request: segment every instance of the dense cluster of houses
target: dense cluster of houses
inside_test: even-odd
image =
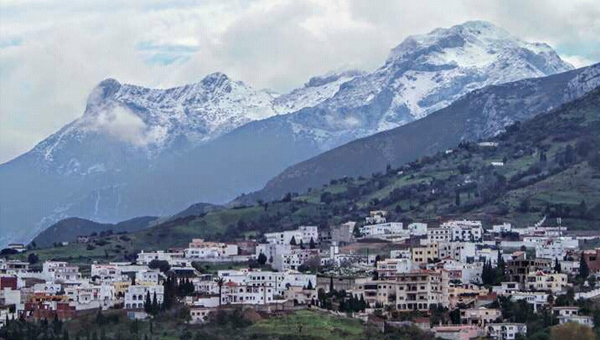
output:
[[[515,301],[523,300],[535,310],[549,307],[561,323],[573,322],[593,328],[593,319],[573,306],[556,307],[551,302],[572,288],[572,282],[584,269],[591,278],[600,275],[600,249],[580,251],[580,239],[565,236],[565,227],[544,227],[544,219],[532,227],[516,228],[507,223],[484,229],[481,221],[451,220],[439,224],[388,222],[386,211],[373,211],[362,223],[348,222],[320,232],[317,226],[302,226],[297,229],[265,234],[257,240],[227,243],[193,239],[186,248],[139,252],[136,262],[93,263],[84,276],[81,268],[62,261],[46,261],[35,271],[24,261],[0,259],[0,327],[10,318],[71,318],[92,310],[118,308],[125,309],[134,318],[146,318],[148,301],[161,304],[166,300],[165,281],[171,275],[184,278],[194,291],[181,299],[189,308],[192,322],[206,322],[213,311],[230,306],[239,305],[263,311],[300,308],[324,308],[319,302],[323,295],[332,291],[343,292],[365,306],[353,316],[367,318],[373,314],[421,312],[426,317],[434,307],[459,311],[460,323],[432,324],[428,318],[414,323],[444,339],[468,339],[484,336],[494,339],[511,340],[528,331],[526,324],[504,320],[501,310],[492,303],[503,296]],[[587,280],[584,290],[576,293],[576,298],[589,299],[600,298],[600,291]],[[230,268],[207,274],[198,263]],[[502,279],[489,280],[491,268],[502,268]]]

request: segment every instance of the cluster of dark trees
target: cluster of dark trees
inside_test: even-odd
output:
[[[28,322],[22,319],[12,320],[6,320],[6,326],[0,329],[0,338],[14,340],[69,340],[69,335],[62,321],[55,317],[51,322],[45,319],[38,322]]]
[[[501,255],[498,257],[497,266],[494,268],[490,260],[484,263],[482,271],[482,283],[487,286],[496,285],[500,284],[501,282],[506,281],[506,265],[504,260]]]

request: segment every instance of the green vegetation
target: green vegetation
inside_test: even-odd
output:
[[[102,259],[119,260],[132,260],[140,249],[151,250],[185,246],[193,237],[224,241],[240,240],[252,235],[295,228],[300,225],[319,225],[322,229],[349,220],[362,221],[370,210],[384,209],[390,212],[390,219],[404,222],[436,220],[454,217],[480,219],[487,224],[507,221],[518,226],[530,225],[548,216],[547,225],[555,222],[555,217],[561,217],[563,225],[572,229],[597,230],[600,223],[600,134],[600,89],[596,89],[585,97],[524,123],[517,123],[508,127],[506,132],[492,140],[498,146],[481,146],[476,143],[463,143],[450,152],[444,152],[412,162],[398,169],[389,168],[383,173],[377,173],[368,178],[344,178],[336,180],[320,189],[313,189],[301,195],[290,193],[281,200],[208,212],[172,220],[148,229],[123,235],[97,236],[90,245],[71,244],[64,247],[36,249],[14,256],[25,259],[34,251],[41,261],[52,258],[84,263]],[[504,166],[494,166],[491,162],[502,162]]]
[[[67,322],[42,320],[38,322],[10,321],[8,327],[0,329],[0,337],[13,340],[47,339],[52,340],[85,339],[116,340],[227,340],[267,339],[280,340],[348,340],[371,339],[377,340],[396,339],[428,340],[433,338],[430,334],[413,327],[389,330],[384,334],[374,327],[357,320],[309,310],[298,311],[264,319],[254,311],[237,309],[219,311],[210,315],[208,324],[200,325],[190,324],[186,322],[189,311],[185,308],[176,308],[167,312],[159,314],[153,319],[141,321],[128,319],[124,312],[115,310],[95,314],[91,313]]]

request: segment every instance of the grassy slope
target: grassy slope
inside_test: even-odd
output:
[[[563,217],[563,224],[575,229],[600,230],[598,213],[594,214],[600,207],[600,171],[590,165],[591,156],[600,151],[600,89],[596,89],[584,98],[522,124],[495,139],[499,144],[499,148],[482,148],[471,144],[458,147],[450,154],[441,153],[368,178],[345,178],[286,201],[271,202],[266,205],[227,209],[168,222],[146,230],[128,234],[126,242],[117,236],[106,237],[110,244],[99,246],[88,252],[83,245],[72,245],[62,248],[35,250],[42,258],[64,258],[90,255],[101,257],[108,251],[108,259],[118,259],[139,249],[159,249],[184,246],[194,237],[231,241],[243,235],[291,228],[303,224],[330,225],[348,220],[360,220],[372,209],[386,209],[392,212],[391,220],[435,220],[454,216],[478,218],[488,223],[508,221],[521,227],[537,221],[547,214],[552,215],[557,204],[574,212],[584,199],[590,215],[582,219],[574,214],[557,213]],[[579,155],[576,151],[573,162],[561,165],[567,146],[577,147],[584,140],[588,141],[588,155]],[[505,159],[504,167],[492,167],[489,163]],[[539,163],[541,150],[546,153],[548,161]],[[530,204],[526,212],[519,208],[525,199]],[[460,195],[460,206],[454,204],[457,190]],[[467,165],[470,171],[459,171]]]
[[[125,318],[122,312],[113,311],[103,312],[106,316],[114,314],[119,316],[120,322],[107,324],[103,326],[99,325],[95,322],[95,314],[68,321],[66,325],[73,339],[78,334],[85,338],[86,334],[96,333],[97,337],[104,333],[107,338],[116,338],[119,334],[122,339],[135,338],[143,338],[145,333],[149,338],[157,340],[176,340],[191,335],[191,339],[207,338],[212,339],[244,340],[249,339],[299,339],[322,340],[356,340],[368,338],[373,339],[384,339],[383,335],[370,327],[365,327],[364,323],[358,320],[335,316],[316,311],[304,310],[256,321],[247,327],[231,328],[227,326],[212,325],[189,325],[175,318],[162,317],[155,320],[151,331],[149,321],[137,321],[137,332],[133,333],[132,321]]]

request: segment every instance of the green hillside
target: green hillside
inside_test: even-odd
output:
[[[59,242],[71,242],[76,241],[78,236],[87,236],[92,234],[133,232],[145,229],[152,225],[158,218],[156,217],[139,217],[114,224],[106,223],[98,223],[90,220],[78,218],[68,218],[60,221],[52,225],[42,232],[34,239],[32,243],[39,247],[47,247]]]
[[[397,169],[390,168],[384,173],[378,173],[366,178],[346,178],[332,181],[327,185],[300,195],[288,194],[283,200],[250,206],[225,209],[173,220],[145,230],[123,235],[106,236],[90,250],[72,248],[36,250],[41,258],[82,256],[87,251],[94,256],[114,259],[123,258],[141,249],[159,249],[184,246],[194,237],[230,241],[265,232],[292,228],[302,224],[311,224],[325,227],[349,220],[362,221],[369,210],[382,209],[390,211],[392,220],[433,222],[453,217],[482,219],[487,225],[506,221],[518,226],[525,226],[548,216],[547,225],[555,223],[554,217],[561,217],[563,224],[574,230],[600,230],[600,111],[600,87],[584,97],[526,122],[512,125],[502,134],[491,140],[498,146],[481,146],[476,143],[462,143],[451,151],[443,152],[415,161]],[[504,166],[493,166],[491,162],[503,162]]]

